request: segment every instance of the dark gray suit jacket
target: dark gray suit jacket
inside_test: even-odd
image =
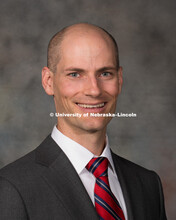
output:
[[[80,179],[72,165],[66,156],[50,136],[48,136],[40,146],[36,149],[22,158],[14,162],[0,170],[0,219],[3,220],[59,220],[97,220],[99,219],[92,203]],[[127,208],[128,216],[128,220],[166,220],[163,197],[162,188],[159,178],[154,172],[147,170],[112,153],[114,163],[122,189]]]

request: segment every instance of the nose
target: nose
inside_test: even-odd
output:
[[[91,76],[87,79],[84,89],[84,93],[86,96],[99,97],[101,94],[101,85],[97,77],[95,76]]]

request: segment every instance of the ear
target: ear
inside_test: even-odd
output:
[[[119,94],[121,93],[121,92],[123,81],[122,73],[123,71],[122,67],[119,67],[118,74],[118,80]]]
[[[53,74],[54,75],[52,71],[50,71],[48,67],[44,67],[42,70],[42,84],[45,91],[48,95],[52,95],[54,94],[53,89],[53,76],[54,78]]]

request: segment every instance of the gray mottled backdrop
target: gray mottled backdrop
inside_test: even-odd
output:
[[[109,127],[108,131],[112,148],[116,153],[145,167],[156,171],[161,177],[164,189],[168,219],[176,220],[175,208],[176,200],[176,174],[175,170],[176,160],[176,140],[175,113],[176,105],[175,101],[176,75],[175,55],[176,47],[176,29],[175,20],[176,2],[163,0],[157,1],[136,0],[132,1],[106,0],[89,0],[85,1],[77,0],[42,0],[2,0],[0,4],[0,111],[0,163],[1,167],[25,154],[35,148],[46,136],[51,130],[57,119],[49,117],[49,112],[54,112],[54,106],[52,98],[47,96],[44,92],[41,85],[41,69],[46,63],[46,54],[47,44],[50,37],[62,27],[78,22],[88,22],[99,25],[111,32],[118,41],[120,52],[120,58],[124,71],[124,80],[123,91],[119,98],[117,111],[127,113],[133,112],[138,114],[138,118],[114,118]]]

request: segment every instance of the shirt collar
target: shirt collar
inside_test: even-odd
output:
[[[56,142],[66,155],[74,167],[78,174],[80,174],[86,166],[91,159],[96,156],[93,154],[87,149],[81,145],[71,139],[63,134],[58,130],[56,126],[54,126],[51,136],[55,142]],[[106,135],[106,145],[101,155],[99,156],[105,157],[109,160],[110,166],[114,173],[115,171],[114,166],[110,149],[109,144],[108,138]]]

